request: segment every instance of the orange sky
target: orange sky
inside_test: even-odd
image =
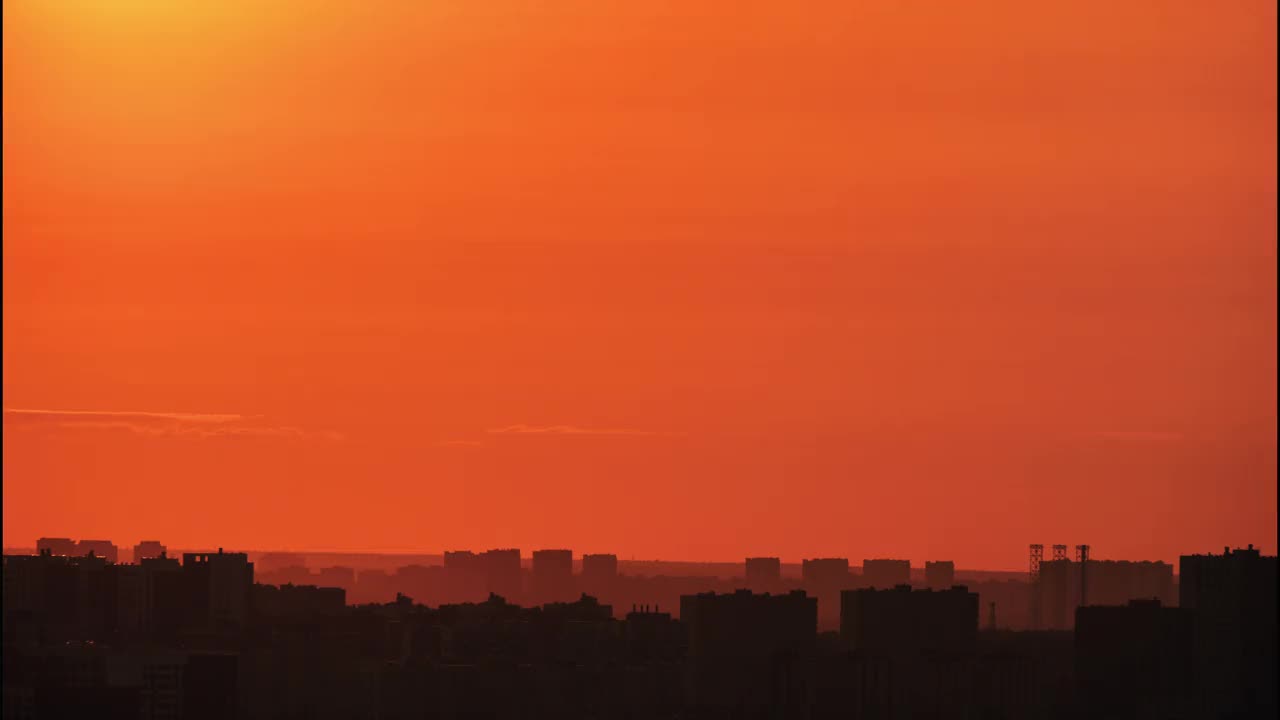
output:
[[[163,540],[173,546],[366,550],[560,546],[639,557],[734,559],[747,555],[954,558],[961,567],[1023,568],[1027,542],[1092,543],[1097,557],[1161,559],[1250,542],[1276,550],[1276,7],[1274,2],[780,2],[615,1],[192,2],[4,2],[4,544],[30,546],[39,535]]]

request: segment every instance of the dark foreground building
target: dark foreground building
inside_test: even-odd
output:
[[[865,666],[879,668],[876,673],[887,677],[888,686],[881,691],[898,714],[933,717],[947,716],[956,709],[969,707],[973,701],[973,676],[978,634],[978,596],[961,586],[942,591],[914,590],[907,584],[891,589],[859,589],[842,592],[841,619],[841,643]]]
[[[839,632],[818,632],[818,600],[806,592],[696,591],[700,587],[732,588],[744,579],[613,576],[611,558],[601,561],[598,577],[624,597],[640,597],[624,616],[591,595],[534,606],[492,595],[478,601],[421,603],[392,587],[393,601],[362,604],[342,587],[316,586],[320,574],[306,573],[307,584],[256,583],[253,565],[243,554],[223,552],[149,558],[123,565],[76,555],[5,556],[3,567],[3,717],[256,718],[796,718],[892,718],[1021,719],[1274,717],[1275,560],[1250,549],[1183,558],[1183,608],[1151,600],[1078,609],[1074,631],[980,630],[978,598],[968,588],[847,590],[840,597]],[[449,596],[453,571],[472,572],[482,585],[489,582],[485,554],[454,554],[451,567],[414,565],[390,573],[363,568],[359,574],[405,582],[435,597]],[[850,582],[845,563],[838,561],[809,568],[809,579],[828,588]],[[516,552],[496,553],[509,573]],[[350,571],[332,577],[349,583]]]
[[[1205,713],[1228,712],[1243,717],[1275,717],[1277,712],[1277,556],[1264,556],[1251,545],[1243,549],[1224,548],[1224,554],[1189,555],[1180,557],[1179,606],[1194,612],[1196,669],[1200,683],[1198,707]]]
[[[774,674],[783,661],[813,653],[817,633],[817,601],[799,590],[786,595],[754,594],[746,589],[729,594],[707,593],[682,597],[681,616],[688,629],[688,657],[686,669],[687,695],[692,709],[709,716],[731,713],[741,717],[763,717],[776,702],[773,693]]]
[[[978,596],[960,585],[944,591],[914,590],[907,584],[888,590],[864,589],[845,591],[842,595],[841,620],[841,636],[847,646],[853,650],[891,655],[920,655],[927,654],[969,655],[975,650],[978,627]]]
[[[1080,706],[1087,717],[1105,719],[1190,719],[1200,716],[1195,707],[1196,679],[1194,651],[1194,612],[1186,609],[1163,607],[1157,598],[1145,601],[1132,601],[1126,606],[1088,606],[1077,609],[1075,623],[1076,673]]]

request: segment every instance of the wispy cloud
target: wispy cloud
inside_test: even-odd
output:
[[[5,408],[3,412],[6,418],[19,418],[35,420],[76,420],[95,421],[104,419],[126,421],[132,420],[153,421],[171,421],[197,423],[224,423],[240,421],[261,416],[246,416],[238,414],[225,414],[125,411],[69,410],[23,409]]]
[[[211,437],[247,436],[293,438],[316,437],[332,440],[342,439],[341,435],[332,431],[311,431],[293,426],[267,424],[260,421],[262,417],[237,414],[134,411],[65,410],[4,408],[4,421],[6,425],[31,428],[45,427],[86,430],[125,430],[139,435]]]
[[[569,425],[541,426],[533,426],[518,424],[485,431],[491,434],[542,435],[630,435],[634,436],[655,435],[659,433],[633,429],[605,428],[587,428]]]

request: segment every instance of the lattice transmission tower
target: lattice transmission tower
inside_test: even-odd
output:
[[[1041,599],[1040,576],[1040,566],[1044,556],[1044,544],[1030,544],[1029,572],[1030,590],[1030,603],[1031,625],[1033,629],[1039,629],[1041,624]]]
[[[1090,550],[1090,546],[1085,544],[1076,545],[1076,561],[1079,565],[1080,579],[1080,605],[1083,606],[1087,605],[1087,570]]]

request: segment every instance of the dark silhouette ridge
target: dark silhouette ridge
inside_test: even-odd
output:
[[[1276,559],[1253,548],[1182,557],[1176,591],[1168,564],[1058,558],[1041,562],[1038,578],[956,584],[953,562],[931,560],[917,576],[905,560],[866,560],[858,573],[840,558],[806,560],[798,577],[785,575],[779,558],[748,558],[737,576],[629,576],[613,554],[586,554],[577,567],[569,550],[535,551],[527,564],[517,549],[445,552],[441,564],[412,564],[395,568],[306,567],[306,555],[275,554],[265,572],[245,554],[220,550],[172,556],[155,540],[137,545],[134,564],[106,558],[107,543],[42,538],[39,554],[3,557],[4,717],[250,718],[307,717],[807,718],[828,717],[1131,718],[1273,717],[1276,709]],[[1072,603],[1081,568],[1088,574],[1088,604]],[[1027,630],[1037,600],[1048,630]]]

